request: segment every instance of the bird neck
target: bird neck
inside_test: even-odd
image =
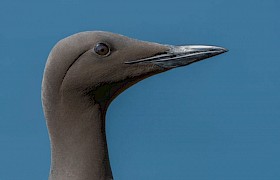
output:
[[[103,109],[99,104],[93,103],[85,103],[82,98],[73,96],[66,96],[57,103],[55,109],[51,110],[52,112],[46,114],[49,131],[50,135],[52,156],[51,165],[50,180],[58,180],[63,179],[72,180],[76,179],[83,180],[113,180],[109,160],[105,130],[105,121],[106,109]]]

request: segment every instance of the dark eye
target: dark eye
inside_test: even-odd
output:
[[[98,43],[98,45],[97,43],[94,49],[94,50],[98,55],[102,56],[106,56],[110,54],[110,49],[107,44],[103,43]]]

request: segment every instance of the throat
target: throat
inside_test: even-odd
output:
[[[50,135],[52,156],[51,165],[50,180],[58,180],[63,179],[72,180],[76,179],[83,180],[113,180],[109,159],[108,152],[105,129],[105,115],[106,111],[103,111],[98,104],[89,107],[84,106],[79,103],[70,103],[72,106],[67,106],[68,103],[60,103],[62,104],[56,112],[54,117],[48,117],[48,126]]]

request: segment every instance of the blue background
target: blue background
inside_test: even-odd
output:
[[[226,1],[222,0],[164,1],[157,0],[127,1],[75,1],[69,0],[47,1],[14,1],[2,0],[0,8],[0,52],[1,56],[0,65],[0,180],[39,180],[47,179],[50,165],[50,154],[49,141],[40,99],[41,82],[45,61],[52,47],[58,40],[77,32],[89,30],[106,30],[143,40],[167,44],[206,44],[222,46],[230,49],[228,53],[185,67],[176,69],[150,78],[135,85],[123,93],[111,104],[107,116],[107,131],[111,163],[115,180],[183,180],[187,179],[198,180],[280,180],[280,56],[279,52],[280,28],[280,1],[274,0],[259,1],[251,0],[236,0]]]

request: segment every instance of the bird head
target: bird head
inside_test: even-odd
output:
[[[50,54],[46,65],[43,83],[43,98],[58,94],[65,96],[73,96],[78,95],[87,99],[89,103],[97,103],[105,107],[120,93],[132,85],[148,77],[174,68],[184,66],[228,51],[222,47],[195,45],[181,46],[173,46],[136,40],[120,35],[107,32],[97,31],[79,33],[66,38],[57,43]]]

